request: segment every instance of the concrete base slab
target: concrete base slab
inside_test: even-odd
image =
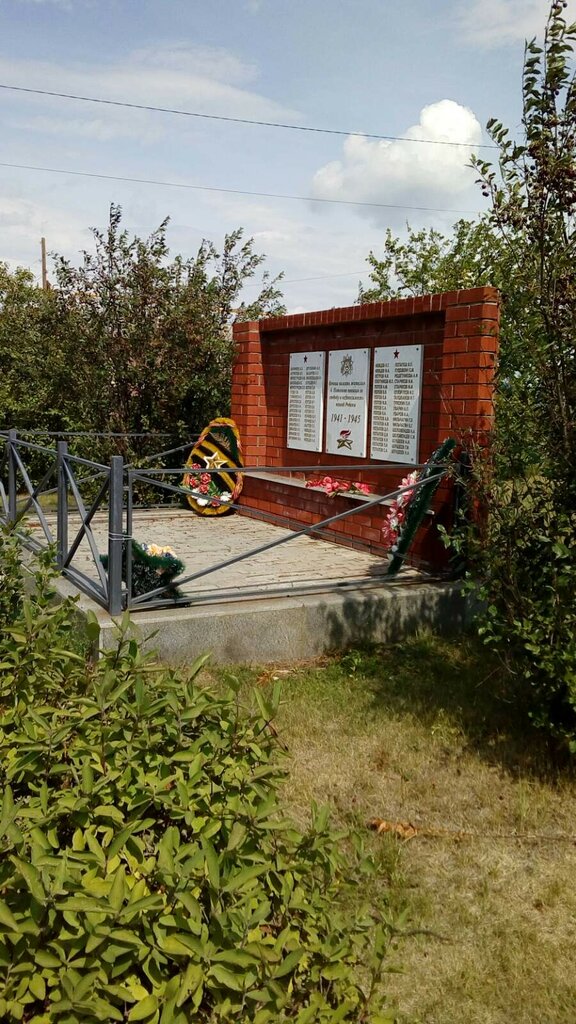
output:
[[[362,642],[396,642],[425,627],[444,633],[458,632],[466,627],[469,616],[469,605],[458,584],[399,580],[389,584],[349,590],[345,585],[337,592],[233,602],[197,607],[141,612],[131,618],[131,630],[147,649],[154,650],[162,660],[171,663],[190,663],[201,654],[209,652],[215,664],[274,664],[312,658]],[[82,612],[93,611],[101,624],[100,646],[105,649],[115,644],[116,627],[110,616],[86,597],[80,596],[79,606]],[[72,594],[75,588],[62,579],[60,592]]]

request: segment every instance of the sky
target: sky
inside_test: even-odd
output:
[[[285,301],[290,313],[350,304],[357,299],[359,281],[368,282],[367,253],[381,251],[386,229],[434,227],[446,231],[461,216],[471,217],[484,207],[469,155],[492,156],[484,125],[496,116],[517,135],[521,116],[521,76],[524,40],[543,33],[548,0],[293,0],[0,0],[0,84],[183,110],[203,114],[329,129],[341,134],[309,132],[139,110],[0,89],[0,260],[40,272],[40,237],[45,236],[48,249],[79,262],[81,251],[91,247],[90,227],[104,228],[111,202],[122,205],[126,229],[146,237],[168,216],[171,252],[193,257],[204,237],[220,246],[225,234],[242,226],[273,275],[283,271]],[[72,175],[71,171],[172,183],[165,185]],[[260,290],[255,278],[242,297],[252,301]],[[570,0],[568,16],[575,15],[576,0]]]

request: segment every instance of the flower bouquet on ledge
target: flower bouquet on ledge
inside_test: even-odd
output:
[[[310,479],[305,485],[309,488],[322,488],[329,497],[333,497],[337,494],[341,494],[356,495],[356,494],[367,495],[371,494],[371,488],[366,484],[359,481],[352,482],[343,480],[337,480],[328,476],[321,478]]]
[[[183,562],[178,559],[172,548],[153,544],[140,543],[133,539],[131,541],[132,561],[132,597],[140,596],[169,583],[168,589],[163,594],[176,600],[181,597],[181,593],[172,581],[184,572],[185,566]],[[128,538],[123,541],[122,576],[123,582],[127,583],[127,566],[126,562]],[[108,556],[102,554],[101,561],[105,569],[108,570]]]

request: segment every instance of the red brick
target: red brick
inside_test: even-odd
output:
[[[476,368],[466,369],[465,374],[467,384],[484,385],[484,384],[488,385],[492,383],[494,378],[494,370],[491,366],[487,368]]]
[[[442,385],[449,384],[455,384],[463,382],[464,375],[461,369],[448,369],[443,372],[441,377],[442,381]]]
[[[446,323],[444,330],[444,339],[455,339],[458,335],[458,323],[454,322],[455,323]],[[445,348],[447,343],[445,342]]]
[[[484,400],[489,401],[492,397],[493,393],[493,389],[490,385],[484,384],[476,384],[459,384],[454,386],[454,392],[453,397],[456,399],[462,399],[467,401],[472,400]]]
[[[467,400],[463,411],[465,415],[471,415],[492,418],[494,412],[491,398],[492,388],[483,388],[485,394],[475,399],[471,399]]]
[[[486,333],[485,326],[482,321],[465,321],[457,324],[457,336],[464,337],[470,338],[474,336],[482,335]]]
[[[498,290],[492,286],[483,286],[470,289],[462,290],[459,295],[465,299],[463,300],[470,303],[481,302],[494,302],[498,300]]]
[[[468,320],[470,317],[470,306],[459,306],[452,306],[447,309],[445,317],[446,323],[457,321]]]
[[[486,331],[478,336],[469,338],[468,343],[468,351],[481,351],[494,354],[498,351],[498,339],[496,334],[489,333]]]
[[[459,353],[454,356],[455,366],[464,370],[469,368],[478,369],[492,369],[494,365],[494,354],[482,351]]]
[[[485,302],[472,305],[470,308],[470,319],[477,319],[498,320],[499,314],[499,307],[498,303],[489,303]]]

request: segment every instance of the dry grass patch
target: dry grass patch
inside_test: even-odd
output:
[[[291,772],[285,795],[295,815],[306,818],[311,800],[331,803],[337,818],[364,826],[371,817],[413,824],[419,834],[407,843],[387,834],[372,837],[382,856],[382,884],[389,887],[392,907],[408,906],[411,927],[422,933],[403,941],[399,955],[405,971],[387,978],[387,988],[397,1002],[401,1020],[426,1024],[572,1024],[576,1019],[576,839],[576,822],[576,782],[552,767],[542,738],[530,730],[517,694],[505,691],[498,668],[472,640],[444,641],[424,635],[397,648],[352,652],[319,665],[284,670],[284,701],[277,726],[291,753]],[[245,682],[266,686],[276,672],[260,676],[243,670]]]

